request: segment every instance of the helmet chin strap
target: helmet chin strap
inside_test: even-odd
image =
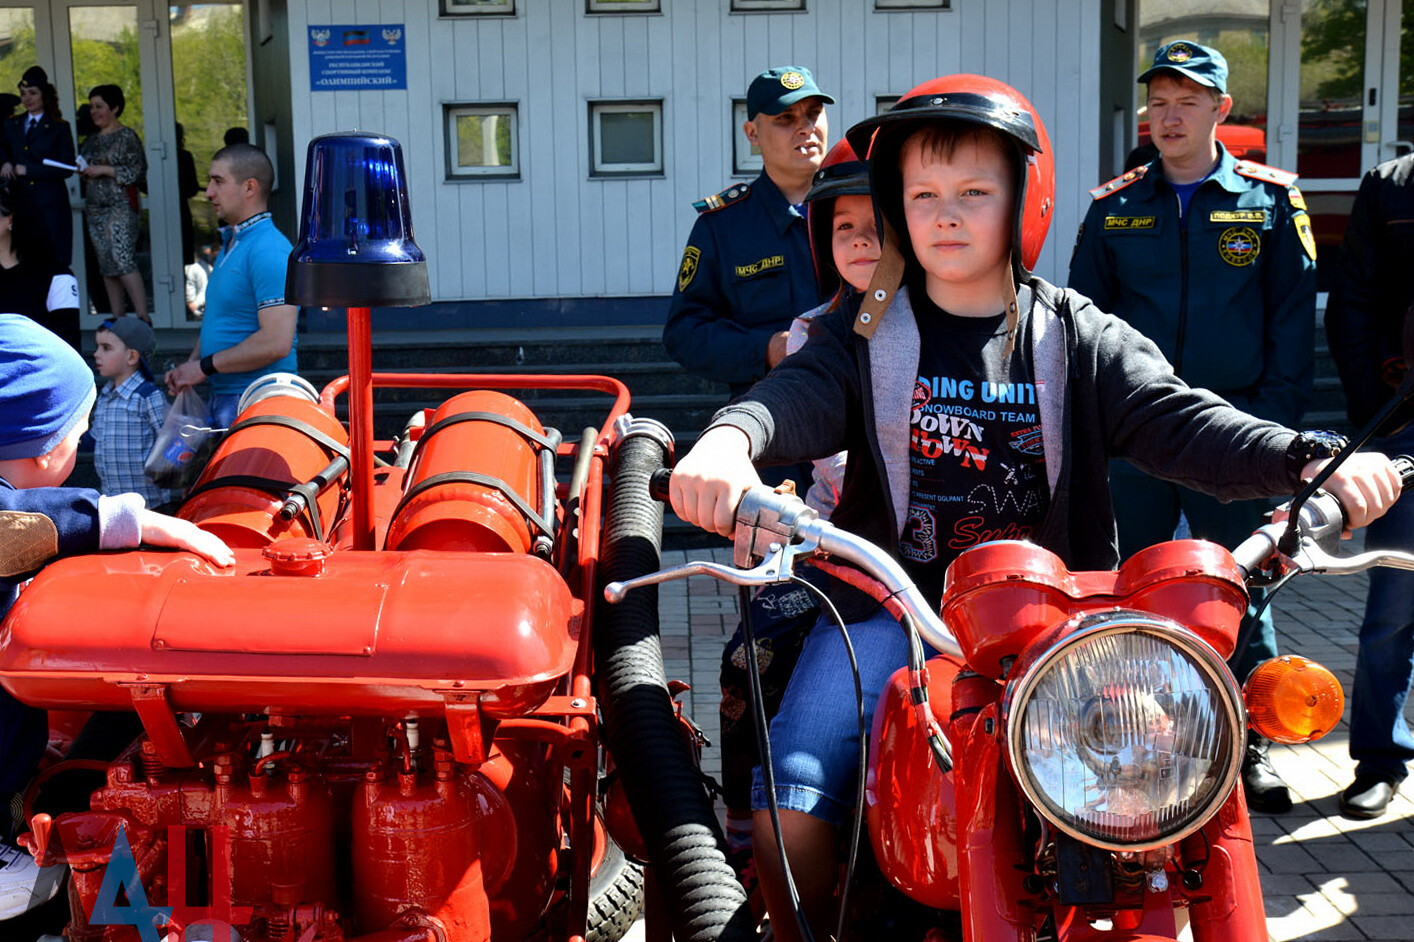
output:
[[[904,259],[898,248],[898,235],[887,220],[881,220],[883,232],[881,255],[862,301],[853,326],[853,332],[870,340],[902,283],[904,268]]]
[[[1019,317],[1015,276],[1007,280],[1005,299],[1006,303],[1005,313],[1006,337],[1002,355],[1003,365],[1007,364],[1015,348]]]
[[[898,235],[887,220],[882,220],[883,236],[880,258],[862,301],[853,326],[853,331],[866,339],[871,339],[903,281],[904,259],[898,247]],[[1008,279],[1005,291],[1006,339],[1002,355],[1004,363],[1009,360],[1015,348],[1019,317],[1016,287],[1017,280],[1015,276]]]

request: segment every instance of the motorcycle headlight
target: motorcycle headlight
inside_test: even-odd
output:
[[[1200,827],[1225,801],[1240,774],[1246,720],[1239,688],[1223,661],[1211,647],[1180,625],[1146,613],[1118,611],[1083,617],[1078,627],[1031,662],[1009,691],[1004,707],[1008,755],[1020,788],[1043,816],[1060,829],[1089,843],[1114,850],[1143,850],[1174,842]]]

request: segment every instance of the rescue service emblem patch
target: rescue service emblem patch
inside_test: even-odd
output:
[[[1215,210],[1210,212],[1209,221],[1219,223],[1249,223],[1264,224],[1268,218],[1265,210]]]
[[[1301,192],[1298,187],[1292,186],[1288,188],[1288,196],[1290,204],[1294,209],[1301,210],[1307,210],[1307,205]]]
[[[1256,231],[1249,227],[1230,227],[1222,233],[1218,240],[1218,251],[1223,261],[1235,267],[1242,267],[1252,264],[1260,253],[1260,239]]]
[[[1181,63],[1189,61],[1192,57],[1193,51],[1190,47],[1182,43],[1175,43],[1170,48],[1167,54],[1168,61],[1172,62]]]
[[[805,83],[804,77],[799,71],[786,71],[779,80],[783,87],[789,90],[796,90],[802,87]]]
[[[751,278],[764,272],[779,268],[784,268],[785,262],[783,255],[773,255],[748,264],[735,266],[735,274],[737,278]]]
[[[1105,216],[1104,230],[1134,230],[1155,229],[1157,220],[1156,216]]]
[[[701,253],[697,247],[689,245],[685,249],[678,273],[677,286],[680,292],[686,290],[692,281],[696,273]]]
[[[1309,216],[1305,211],[1293,214],[1293,220],[1300,242],[1310,258],[1315,261],[1317,257],[1317,249],[1313,231],[1311,225]]]

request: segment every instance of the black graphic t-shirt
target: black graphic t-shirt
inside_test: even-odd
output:
[[[1049,499],[1031,354],[1019,343],[1004,374],[1002,361],[1006,335],[1004,314],[983,318],[954,316],[936,307],[919,288],[910,292],[920,334],[919,372],[912,401],[910,449],[910,500],[898,551],[905,568],[930,599],[939,597],[946,566],[964,550],[991,539],[1029,539],[1043,519]]]

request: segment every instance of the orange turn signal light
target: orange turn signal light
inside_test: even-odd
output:
[[[1242,689],[1251,727],[1270,740],[1286,744],[1306,743],[1319,739],[1334,729],[1343,714],[1344,696],[1340,682],[1331,671],[1319,663],[1297,655],[1288,655],[1266,660],[1250,674]]]

